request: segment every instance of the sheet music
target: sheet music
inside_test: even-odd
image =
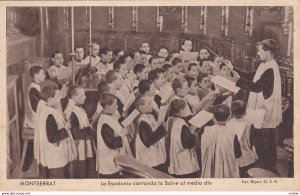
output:
[[[125,113],[134,102],[136,98],[134,94],[135,93],[131,93],[128,98],[126,102],[123,107],[123,110]]]
[[[199,127],[197,128],[202,128],[206,123],[213,119],[213,114],[208,112],[204,110],[201,111],[194,116],[193,118],[188,121],[188,122],[194,126]]]
[[[72,68],[68,67],[64,68],[62,68],[57,71],[57,80],[60,81],[64,80],[68,80],[72,78]],[[75,69],[74,72],[75,74]]]
[[[212,77],[211,81],[215,84],[226,89],[235,93],[236,93],[241,89],[235,85],[235,83],[221,76],[217,75],[213,77]]]
[[[183,61],[187,60],[188,61],[192,62],[193,61],[197,61],[198,56],[198,52],[192,52],[184,51],[180,51],[180,55]]]
[[[125,127],[130,126],[128,125],[132,124],[133,120],[140,114],[138,110],[135,109],[125,120],[120,123]]]
[[[246,112],[246,116],[245,117],[250,123],[254,125],[254,127],[259,129],[263,127],[262,126],[264,119],[265,111],[266,113],[265,109],[257,109],[247,108]]]

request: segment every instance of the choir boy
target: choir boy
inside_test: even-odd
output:
[[[98,43],[94,42],[93,41],[91,48],[91,55],[86,57],[87,58],[83,59],[89,63],[91,67],[95,67],[97,63],[98,64],[99,63],[101,58],[99,57],[100,45]]]
[[[158,121],[153,114],[153,99],[149,96],[142,95],[137,98],[135,103],[137,110],[141,113],[136,120],[138,130],[135,141],[135,147],[136,159],[146,165],[153,168],[163,172],[167,172],[166,163],[165,165],[166,159],[166,153],[164,136],[166,135],[166,129],[162,126],[163,120]]]
[[[107,93],[103,93],[100,98],[100,103],[103,108],[103,110],[99,118],[97,128],[97,142],[96,165],[96,170],[100,178],[121,178],[122,176],[120,173],[119,168],[117,168],[114,160],[116,156],[123,155],[131,155],[131,153],[127,136],[129,135],[128,130],[121,125],[118,120],[119,117],[113,116],[117,109],[117,100],[115,96]]]
[[[76,151],[72,137],[69,131],[71,126],[69,122],[66,122],[64,118],[62,112],[55,108],[60,104],[61,96],[59,91],[57,85],[53,84],[43,88],[41,92],[43,99],[39,101],[37,115],[37,129],[35,132],[35,144],[34,146],[35,156],[37,159],[37,163],[40,168],[39,174],[43,178],[65,178],[69,177],[68,167],[70,162],[74,160],[77,156]]]
[[[196,141],[196,137],[189,126],[186,122],[185,118],[186,114],[186,108],[187,106],[185,101],[180,99],[175,99],[177,100],[172,101],[170,105],[170,116],[171,116],[168,120],[168,131],[170,134],[170,142],[168,150],[169,162],[168,172],[175,177],[180,178],[197,178],[201,175],[199,175],[200,168],[199,168],[197,156],[195,148]]]
[[[235,133],[231,129],[226,126],[228,120],[230,116],[230,111],[229,107],[223,104],[215,105],[214,112],[214,117],[216,124],[212,126],[206,126],[202,135],[201,140],[202,167],[202,178],[236,178],[240,177],[239,172],[238,163],[238,159],[242,154],[240,145],[237,137]]]
[[[71,108],[71,114],[69,118],[71,125],[71,131],[75,144],[77,150],[78,158],[72,162],[70,166],[71,170],[70,173],[72,178],[85,178],[92,177],[91,172],[92,168],[93,156],[93,146],[95,146],[92,138],[94,133],[86,113],[82,106],[84,103],[86,98],[84,89],[76,85],[73,85],[68,88],[69,104],[67,105],[75,105]]]

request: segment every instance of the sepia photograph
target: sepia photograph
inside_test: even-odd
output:
[[[49,179],[79,180],[84,179],[125,182],[129,179],[165,179],[176,182],[178,178],[193,181],[207,181],[202,179],[255,179],[266,178],[269,183],[278,183],[277,179],[294,178],[294,51],[295,11],[294,6],[202,6],[200,1],[197,5],[143,6],[118,6],[79,4],[75,6],[70,3],[63,6],[6,6],[6,66],[2,66],[6,75],[6,109],[6,155],[2,154],[2,161],[6,168],[6,181],[17,179],[27,181]]]

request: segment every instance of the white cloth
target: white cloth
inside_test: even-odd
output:
[[[224,125],[224,126],[216,124],[217,125],[209,126],[205,127],[204,132],[201,138],[201,144],[202,166],[202,173],[201,178],[239,178],[239,173],[238,162],[235,157],[234,150],[234,139],[235,133]]]
[[[97,143],[96,164],[96,171],[100,173],[101,174],[111,174],[115,173],[119,170],[116,166],[114,161],[115,157],[119,156],[120,155],[127,155],[132,156],[127,136],[129,131],[125,132],[127,131],[119,124],[117,119],[116,117],[111,115],[101,114],[99,118],[97,129]],[[110,126],[114,131],[114,135],[117,136],[121,136],[123,145],[121,148],[115,149],[111,149],[107,147],[105,143],[101,134],[101,129],[104,124],[106,124]]]
[[[92,158],[93,156],[93,152],[92,148],[93,144],[94,144],[92,138],[88,139],[82,140],[84,139],[74,140],[74,141],[77,151],[79,160],[84,160],[88,158]],[[80,107],[76,106],[75,106],[73,110],[74,113],[77,117],[79,121],[79,127],[82,132],[83,130],[81,129],[88,127],[89,125],[89,121],[86,113],[84,109]]]
[[[39,102],[37,115],[38,117],[38,121],[35,133],[35,143],[34,147],[35,157],[37,160],[37,164],[41,164],[41,165],[50,169],[64,167],[68,163],[77,157],[76,149],[74,152],[74,147],[72,147],[74,143],[71,136],[56,143],[50,143],[48,140],[46,130],[46,122],[49,115],[53,115],[55,119],[59,129],[63,129],[65,121],[62,115],[58,110],[45,105],[47,104],[42,100]]]
[[[33,82],[29,85],[27,95],[27,103],[26,108],[28,108],[25,113],[24,122],[23,126],[29,128],[33,128],[35,127],[36,113],[37,112],[34,112],[31,106],[29,93],[32,88],[33,90],[33,88],[40,92],[40,85],[36,84],[38,83]]]
[[[261,64],[258,68],[254,77],[253,82],[256,82],[266,70],[271,68],[273,70],[274,76],[274,81],[273,92],[271,96],[267,99],[264,99],[263,94],[263,92],[255,93],[250,91],[247,107],[254,109],[265,109],[266,111],[262,128],[276,128],[282,121],[281,95],[281,79],[279,70],[277,62],[275,60],[271,60],[269,61]]]
[[[164,137],[162,138],[157,142],[149,147],[146,147],[141,140],[139,133],[139,129],[138,131],[135,144],[136,152],[136,159],[142,163],[150,167],[158,166],[159,165],[165,163],[166,159],[165,139]],[[144,121],[148,123],[151,127],[153,131],[155,131],[155,127],[156,121],[153,115],[151,114],[141,114],[137,120],[139,125],[141,121]]]
[[[251,146],[250,139],[250,128],[251,124],[246,120],[243,118],[238,118],[240,119],[235,118],[231,118],[227,123],[226,126],[230,129],[234,131],[238,137],[240,143],[242,154],[242,155],[238,160],[239,167],[244,167],[249,165],[255,162],[258,158],[258,157],[255,151],[254,146]]]
[[[179,175],[183,175],[192,173],[196,172],[200,170],[197,157],[196,154],[195,148],[189,149],[184,149],[182,145],[181,138],[181,133],[182,127],[183,125],[187,125],[185,121],[181,118],[175,117],[170,117],[167,123],[168,125],[167,129],[170,134],[170,149],[169,153],[170,157],[170,164],[168,168],[168,172],[171,174]]]

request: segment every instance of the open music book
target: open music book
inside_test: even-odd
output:
[[[125,127],[130,126],[128,125],[132,124],[133,120],[140,114],[138,110],[135,109],[132,113],[131,111],[131,113],[126,119],[121,122],[121,124]]]
[[[203,110],[198,113],[192,118],[188,121],[188,122],[194,126],[199,127],[197,128],[202,128],[206,123],[213,119],[213,114],[204,110]]]
[[[196,52],[180,51],[180,55],[183,61],[187,61],[186,60],[191,62],[193,61],[197,61],[198,55],[200,53]]]
[[[72,77],[72,68],[68,67],[64,68],[58,69],[60,70],[56,72],[57,79],[59,83],[64,82],[66,80],[70,80]],[[74,74],[76,74],[75,71],[74,69]]]
[[[213,76],[211,80],[213,83],[228,90],[233,92],[236,93],[240,90],[240,88],[236,86],[234,82],[227,79],[221,76],[217,75],[215,76]]]

